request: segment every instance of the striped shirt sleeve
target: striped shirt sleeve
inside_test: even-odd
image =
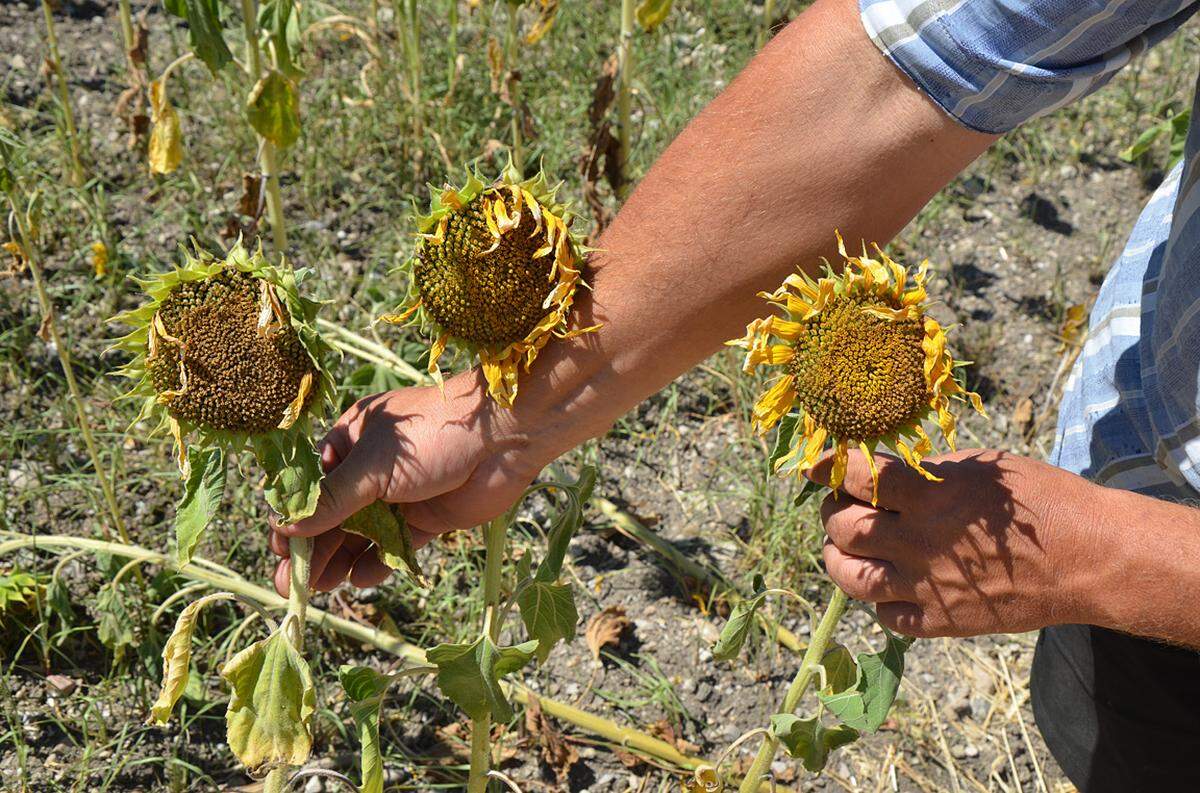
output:
[[[859,0],[861,18],[868,35],[889,59],[951,116],[968,128],[987,133],[1005,133],[1032,118],[1053,111],[1100,88],[1125,64],[1172,33],[1196,10],[1196,0]]]

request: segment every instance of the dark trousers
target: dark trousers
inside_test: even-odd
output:
[[[1090,626],[1069,625],[1044,629],[1039,637],[1030,682],[1033,712],[1048,747],[1070,780],[1083,793],[1200,793],[1200,652],[1178,648]]]

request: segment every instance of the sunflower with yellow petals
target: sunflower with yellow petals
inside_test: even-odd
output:
[[[403,266],[411,273],[409,297],[397,312],[380,318],[395,325],[416,322],[432,331],[428,371],[437,383],[442,383],[439,359],[450,343],[479,358],[491,397],[504,407],[511,407],[518,391],[518,368],[527,371],[550,338],[570,338],[593,331],[599,326],[569,330],[571,308],[581,280],[583,245],[570,228],[573,217],[555,198],[557,187],[549,186],[543,173],[523,181],[510,163],[497,180],[487,185],[472,171],[462,187],[447,186],[434,194],[429,214],[418,218],[419,245],[415,255]]]
[[[841,236],[837,233],[838,250],[843,260],[841,275],[828,268],[817,281],[802,273],[793,274],[774,292],[759,294],[782,313],[751,321],[744,337],[727,343],[747,350],[743,371],[750,372],[763,365],[783,368],[783,375],[759,398],[752,411],[754,427],[761,435],[780,425],[776,473],[800,475],[812,468],[829,443],[835,449],[830,484],[835,493],[843,482],[851,443],[862,450],[870,466],[874,483],[872,504],[877,500],[878,476],[871,454],[880,442],[929,480],[938,481],[921,463],[934,447],[921,422],[932,417],[952,451],[956,444],[956,418],[950,400],[969,401],[976,411],[986,417],[979,395],[966,390],[955,377],[955,369],[964,365],[947,351],[946,329],[926,313],[929,304],[926,291],[929,263],[925,259],[913,274],[873,244],[873,259],[864,246],[862,256],[849,256]]]

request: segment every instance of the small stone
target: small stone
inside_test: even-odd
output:
[[[706,648],[700,650],[699,655],[699,661],[702,663],[706,663],[711,662],[713,657],[711,651]]]
[[[303,789],[305,793],[324,793],[325,790],[322,778],[318,776],[312,776],[307,781]]]

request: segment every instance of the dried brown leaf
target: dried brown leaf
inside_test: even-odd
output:
[[[560,784],[565,784],[572,766],[580,759],[575,747],[567,742],[561,733],[550,721],[541,708],[538,698],[531,693],[525,712],[524,725],[525,731],[539,743],[541,759],[555,772]]]
[[[585,630],[586,641],[595,659],[599,659],[601,649],[607,646],[614,646],[618,644],[622,635],[631,623],[622,606],[609,606],[594,615],[589,621]]]

